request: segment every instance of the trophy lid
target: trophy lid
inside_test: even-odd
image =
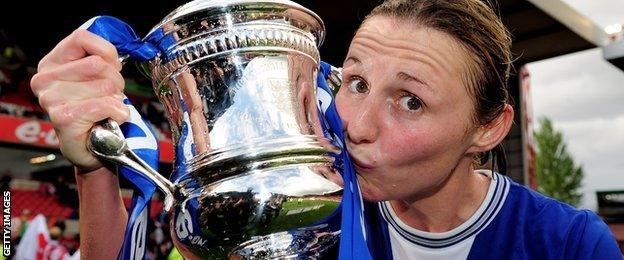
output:
[[[289,0],[195,0],[179,7],[170,13],[156,26],[148,34],[144,40],[157,46],[161,52],[154,60],[148,63],[140,63],[139,66],[143,72],[157,82],[167,77],[179,69],[203,59],[236,51],[283,50],[288,49],[306,55],[318,63],[321,59],[317,49],[323,42],[325,35],[325,30],[323,22],[318,15],[302,6]]]
[[[162,19],[148,34],[147,39],[156,32],[166,35],[174,33],[182,28],[187,24],[203,20],[212,20],[212,23],[208,23],[204,24],[205,29],[224,29],[234,25],[253,22],[258,23],[260,19],[267,23],[286,23],[292,25],[310,33],[314,36],[317,47],[320,47],[325,37],[325,28],[322,20],[317,14],[295,2],[287,0],[194,0],[183,5],[177,8]],[[190,32],[191,36],[195,32]]]

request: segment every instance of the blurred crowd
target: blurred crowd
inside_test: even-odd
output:
[[[78,229],[78,200],[75,185],[59,177],[55,182],[41,182],[38,189],[26,191],[11,187],[12,176],[5,173],[0,179],[0,185],[4,191],[9,189],[13,195],[12,201],[24,201],[24,198],[16,198],[16,196],[40,196],[54,198],[55,202],[67,207],[71,207],[72,211],[70,215],[63,215],[46,213],[34,203],[30,205],[16,205],[11,209],[19,213],[11,217],[11,255],[5,259],[35,259],[28,256],[35,256],[39,259],[47,260],[66,259],[78,259],[80,240]],[[169,223],[165,212],[161,211],[151,216],[148,223],[147,259],[167,259],[174,247],[169,230]],[[45,243],[32,243],[32,240],[40,242],[41,238],[28,238],[34,234],[39,235],[48,233]],[[44,219],[44,225],[36,225],[37,218]],[[130,205],[131,198],[125,197],[126,206]],[[155,197],[156,203],[162,204],[161,198]]]
[[[36,73],[36,68],[28,65],[28,60],[26,56],[19,47],[10,43],[0,28],[0,113],[20,117],[45,119],[45,115],[39,106],[34,95],[30,89],[30,79]]]
[[[13,45],[2,32],[2,28],[0,28],[0,114],[10,115],[16,117],[49,120],[47,114],[41,109],[36,98],[30,88],[30,81],[32,77],[36,72],[36,68],[28,64],[32,64],[19,46]],[[153,95],[144,96],[134,93],[127,93],[127,95],[142,116],[150,122],[156,131],[160,138],[171,138],[168,124],[164,116],[164,108]],[[150,86],[149,80],[137,75],[136,77],[126,80],[135,84]]]

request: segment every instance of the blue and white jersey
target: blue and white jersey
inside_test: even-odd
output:
[[[439,233],[426,232],[412,228],[399,219],[389,202],[376,203],[381,228],[377,229],[377,250],[373,250],[375,258],[406,259],[623,259],[613,236],[604,222],[593,212],[586,210],[578,210],[568,205],[546,197],[512,181],[507,177],[488,171],[478,170],[478,174],[483,174],[491,178],[490,185],[486,197],[473,216],[459,226],[447,232]],[[384,246],[386,252],[380,252]]]

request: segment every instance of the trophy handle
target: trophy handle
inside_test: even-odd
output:
[[[329,75],[326,80],[328,85],[332,91],[334,95],[335,95],[342,84],[342,68],[340,67],[335,67],[332,65],[330,65],[330,71]]]
[[[125,166],[135,171],[151,181],[161,189],[165,193],[164,208],[168,212],[174,204],[174,195],[177,190],[177,186],[161,175],[151,167],[131,150],[129,149],[126,141],[117,123],[110,118],[96,123],[90,132],[87,141],[87,149],[97,158],[112,162],[118,165]]]

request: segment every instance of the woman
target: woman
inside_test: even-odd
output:
[[[494,172],[475,169],[475,162],[494,154],[508,132],[513,120],[513,110],[508,101],[507,84],[511,61],[509,36],[501,22],[489,7],[478,0],[448,1],[424,0],[390,0],[375,8],[357,31],[343,65],[343,84],[336,97],[337,108],[343,120],[347,146],[353,160],[364,197],[377,215],[370,245],[375,258],[415,259],[426,258],[462,259],[555,258],[622,258],[613,237],[598,217],[589,211],[580,211],[531,191]],[[95,122],[109,117],[121,122],[129,116],[121,101],[123,82],[115,49],[105,41],[85,31],[78,30],[61,42],[39,64],[39,73],[32,79],[32,87],[51,118],[61,142],[61,151],[79,168],[77,176],[81,202],[82,255],[89,259],[96,257],[114,258],[121,243],[123,229],[127,216],[119,195],[117,178],[84,149],[87,132]],[[106,241],[95,238],[102,233],[111,234]]]
[[[370,201],[381,201],[378,206],[380,224],[386,227],[373,237],[386,237],[388,250],[377,250],[374,258],[417,259],[443,258],[448,259],[514,259],[518,258],[551,259],[622,258],[615,241],[604,223],[592,212],[580,211],[527,189],[496,173],[474,169],[475,159],[482,158],[490,151],[502,151],[496,148],[508,133],[513,120],[513,110],[509,103],[507,84],[511,61],[509,35],[493,11],[480,1],[428,1],[390,0],[375,8],[365,20],[354,37],[343,66],[343,84],[336,98],[338,111],[344,123],[346,144],[357,171],[364,198]]]

